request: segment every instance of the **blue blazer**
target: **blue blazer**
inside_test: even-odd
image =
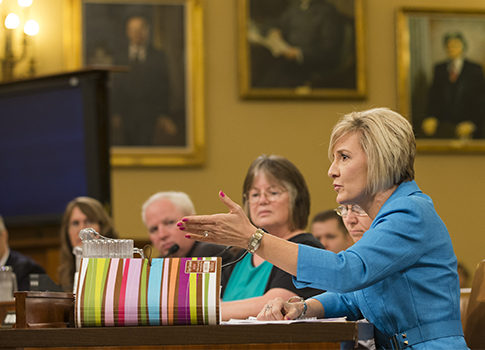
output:
[[[358,242],[346,250],[337,254],[304,246],[299,246],[297,275],[294,282],[297,287],[314,287],[330,291],[314,297],[323,304],[326,318],[346,316],[349,320],[368,319],[376,327],[376,344],[390,348],[390,340],[410,349],[430,348],[437,349],[467,349],[460,320],[460,293],[456,258],[448,230],[436,212],[432,200],[419,189],[415,181],[402,183],[384,204],[375,218],[370,228]]]

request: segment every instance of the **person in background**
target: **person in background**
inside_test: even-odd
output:
[[[195,208],[189,196],[183,192],[159,192],[151,196],[142,206],[142,210],[141,214],[143,222],[147,228],[150,240],[161,257],[206,257],[221,256],[223,264],[231,261],[234,257],[233,253],[224,246],[208,243],[197,242],[193,240],[189,240],[180,235],[176,223],[187,215],[195,215]],[[174,251],[173,245],[178,245],[178,249]],[[173,253],[169,252],[171,248]]]
[[[92,228],[101,235],[108,238],[117,238],[118,236],[111,218],[99,201],[90,197],[77,197],[67,204],[62,220],[60,232],[60,237],[61,245],[59,253],[58,283],[66,292],[72,292],[74,283],[75,268],[76,260],[73,251],[74,247],[83,245],[79,235],[79,231],[85,228]]]
[[[337,194],[337,202],[342,205],[359,205],[373,221],[371,227],[357,243],[339,254],[301,244],[296,244],[256,229],[242,209],[221,191],[218,196],[229,209],[229,213],[186,217],[178,224],[183,233],[192,239],[246,247],[260,257],[293,275],[295,286],[320,288],[328,291],[307,300],[284,299],[280,297],[268,301],[257,316],[259,320],[288,320],[306,317],[326,318],[345,317],[350,321],[366,319],[374,325],[377,348],[442,349],[467,349],[461,321],[459,300],[460,292],[456,258],[448,230],[436,211],[430,197],[422,193],[414,179],[414,161],[416,154],[416,139],[410,122],[401,115],[387,108],[375,108],[369,110],[345,114],[332,129],[328,153],[331,163],[328,173]]]
[[[341,205],[334,210],[338,215],[342,217],[343,222],[349,234],[354,242],[358,241],[362,238],[364,233],[369,229],[372,223],[372,220],[362,208],[358,205]]]
[[[372,221],[364,210],[360,206],[356,205],[340,205],[334,210],[338,215],[342,217],[344,225],[352,238],[355,244],[361,239],[366,231],[371,227]],[[367,340],[359,340],[356,349],[367,349],[372,350],[376,349],[376,347],[374,339]],[[358,322],[369,322],[365,319],[363,319]]]
[[[311,227],[311,233],[321,242],[325,249],[332,251],[337,253],[348,248],[354,243],[345,226],[341,217],[333,210],[326,210],[315,215],[312,220]]]
[[[281,156],[274,155],[270,156],[262,155],[254,160],[247,171],[243,186],[243,207],[254,226],[261,228],[282,239],[308,245],[319,248],[324,248],[317,239],[309,233],[305,233],[310,209],[310,198],[308,189],[303,176],[293,163]],[[249,254],[243,249],[236,255],[237,259],[244,257],[237,263],[222,270],[222,296],[221,311],[223,320],[236,319],[242,319],[256,315],[268,299],[278,296],[285,298],[298,294],[307,297],[323,292],[317,289],[309,288],[297,290],[293,284],[289,274],[254,254]]]
[[[9,248],[8,240],[9,236],[3,219],[0,215],[0,266],[11,266],[17,278],[17,287],[18,291],[30,291],[30,281],[29,274],[47,274],[43,267],[42,267],[31,258]]]

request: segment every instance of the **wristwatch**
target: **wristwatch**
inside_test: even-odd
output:
[[[254,234],[253,234],[249,240],[248,245],[247,251],[252,254],[258,249],[261,243],[264,233],[267,233],[267,231],[261,228],[258,228]]]
[[[305,299],[299,296],[293,296],[289,298],[287,302],[290,303],[291,303],[293,299],[299,299],[303,304],[303,308],[301,314],[295,319],[298,320],[299,320],[305,317],[306,313],[308,308]]]

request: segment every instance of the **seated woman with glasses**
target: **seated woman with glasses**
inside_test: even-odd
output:
[[[293,163],[283,157],[274,155],[270,156],[262,155],[253,161],[247,173],[243,187],[243,207],[251,221],[256,227],[261,228],[280,238],[293,242],[323,248],[320,242],[311,233],[305,233],[310,209],[310,195],[303,176]],[[223,320],[236,319],[244,319],[250,316],[256,316],[267,301],[276,297],[280,297],[286,300],[296,295],[302,296],[306,298],[321,293],[322,290],[310,288],[298,289],[293,284],[291,275],[271,264],[255,254],[247,254],[237,264],[223,268],[222,281],[222,302],[221,307]],[[240,258],[247,251],[243,248],[235,258]]]
[[[353,240],[355,242],[359,241],[362,237],[365,232],[369,229],[372,223],[372,220],[362,208],[358,205],[342,205],[335,209],[335,212],[342,217],[345,226]]]
[[[342,220],[346,228],[354,243],[358,242],[363,236],[363,235],[370,227],[372,223],[372,219],[368,215],[359,205],[341,205],[335,209],[334,209],[337,214],[342,217]],[[375,343],[374,339],[370,339],[366,340],[359,340],[357,349],[376,349]],[[360,320],[364,322],[369,322],[366,320]]]

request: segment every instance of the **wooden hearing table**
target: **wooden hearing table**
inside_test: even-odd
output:
[[[0,329],[0,349],[24,349],[28,348],[43,349],[89,349],[130,350],[139,349],[148,350],[161,349],[170,350],[195,349],[199,350],[220,349],[340,349],[340,343],[346,348],[352,348],[358,339],[369,339],[373,337],[373,325],[365,323],[339,321],[337,322],[303,322],[287,324],[238,324],[178,326],[118,327],[66,328],[17,329]]]

